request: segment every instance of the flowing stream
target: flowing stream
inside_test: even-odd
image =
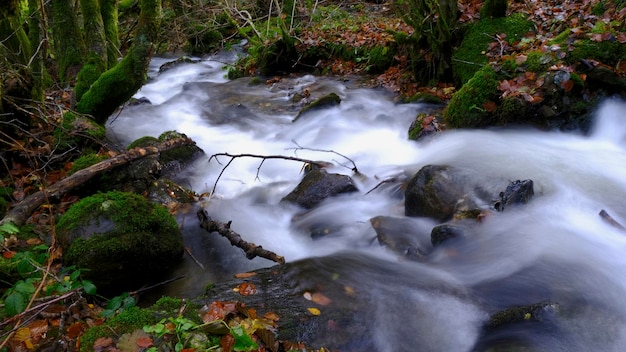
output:
[[[520,341],[531,351],[623,351],[626,347],[626,233],[603,220],[598,214],[603,209],[621,224],[626,224],[626,103],[608,100],[599,106],[594,127],[589,135],[520,129],[452,130],[421,143],[407,140],[407,129],[417,113],[432,108],[421,104],[394,104],[392,97],[380,90],[360,88],[358,81],[302,76],[271,84],[253,84],[250,79],[226,80],[223,62],[234,58],[226,54],[176,66],[159,74],[158,67],[171,59],[155,58],[152,63],[151,79],[136,96],[148,98],[152,104],[128,106],[108,123],[109,136],[124,145],[144,135],[159,136],[163,131],[176,130],[190,136],[207,154],[178,175],[180,182],[198,193],[216,192],[203,203],[212,218],[224,222],[232,220],[232,228],[248,240],[286,257],[287,261],[326,256],[349,259],[364,255],[374,257],[364,266],[352,265],[349,270],[353,280],[367,281],[366,288],[375,299],[376,349],[392,351],[428,350],[437,351],[501,350],[488,342],[476,348],[480,327],[494,310],[548,301],[559,303],[557,332],[544,330],[505,331],[492,339],[507,338]],[[404,216],[403,200],[389,192],[369,192],[383,180],[400,175],[410,176],[427,164],[442,164],[472,169],[486,175],[514,179],[533,179],[536,194],[530,203],[512,212],[497,213],[482,224],[479,235],[453,249],[434,251],[424,263],[405,262],[377,244],[369,219],[378,215]],[[164,290],[166,294],[188,297],[203,293],[205,283],[232,278],[233,273],[275,265],[268,260],[257,258],[250,261],[225,239],[198,228],[194,212],[181,216],[186,244],[206,269],[202,269],[188,257],[172,276],[186,276]],[[234,154],[281,155],[333,162],[329,171],[353,176],[353,161],[362,176],[354,177],[360,192],[331,199],[303,215],[300,209],[279,201],[301,181],[301,162],[237,157],[227,166],[216,185],[216,180],[230,159],[225,156],[209,162],[209,155],[223,152]],[[292,102],[293,96],[304,89],[334,91],[343,99],[340,105],[310,112],[292,123],[298,109]],[[419,289],[411,290],[410,278],[432,279],[432,285],[447,284],[480,294],[478,300],[470,301],[450,295],[441,297]],[[303,228],[320,222],[337,226],[337,231],[314,241]],[[428,229],[436,224],[429,219],[415,219],[415,226]]]

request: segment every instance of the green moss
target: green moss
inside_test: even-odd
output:
[[[92,327],[81,336],[80,352],[89,352],[94,350],[94,344],[97,339],[103,337],[111,337],[112,334],[119,336],[125,333],[130,333],[138,329],[140,329],[145,325],[151,325],[157,323],[159,320],[153,313],[146,309],[142,309],[138,307],[133,307],[126,309],[116,316],[108,320],[102,325]]]
[[[488,60],[484,53],[487,48],[489,43],[494,41],[493,36],[502,33],[506,33],[506,42],[513,43],[520,40],[523,36],[534,28],[533,23],[526,18],[524,14],[516,14],[502,18],[490,18],[482,19],[476,23],[470,26],[462,42],[460,47],[455,50],[453,54],[453,68],[455,81],[460,85],[468,81]]]
[[[449,128],[474,127],[482,127],[491,124],[491,114],[484,109],[484,104],[493,99],[497,96],[497,91],[498,83],[495,72],[490,65],[486,65],[475,74],[452,98],[444,113],[444,121]]]
[[[105,140],[106,131],[104,127],[84,116],[79,116],[71,112],[67,112],[63,114],[61,122],[53,131],[53,135],[55,139],[55,144],[59,146],[61,150],[66,150],[74,147],[78,145],[85,147],[89,146],[96,141],[96,143]],[[89,138],[80,137],[86,134]]]
[[[551,60],[551,58],[546,54],[538,51],[534,51],[527,54],[527,59],[525,64],[527,71],[538,72],[544,72],[548,65]]]
[[[100,155],[93,153],[84,155],[75,160],[70,170],[69,169],[69,174],[72,174],[78,171],[86,168],[96,164],[102,161],[107,159],[107,157],[103,155]]]
[[[130,143],[127,148],[129,150],[138,147],[145,147],[152,146],[158,144],[159,140],[157,138],[150,136],[144,136]]]
[[[180,308],[182,304],[182,300],[178,298],[175,298],[167,296],[163,296],[153,305],[151,309],[159,311],[176,311]]]
[[[312,111],[316,109],[325,108],[335,106],[340,104],[341,98],[335,93],[330,93],[326,95],[313,101],[313,102],[302,109],[300,111],[297,115],[293,120],[293,123],[300,118],[306,113]]]
[[[78,74],[77,79],[76,85],[74,89],[75,97],[78,102],[83,95],[98,78],[105,69],[105,64],[100,58],[95,55],[91,55]]]
[[[574,49],[568,53],[565,59],[567,63],[572,64],[579,62],[582,59],[591,59],[599,61],[610,66],[615,66],[626,57],[626,45],[622,44],[617,41],[607,41],[597,42],[587,39],[574,42]]]

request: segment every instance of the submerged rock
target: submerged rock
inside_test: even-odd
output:
[[[74,266],[83,270],[84,277],[93,281],[100,290],[120,292],[131,289],[135,289],[162,276],[183,256],[183,244],[181,232],[175,220],[164,207],[151,203],[139,195],[114,191],[85,198],[71,207],[58,222],[57,229],[57,239],[63,250],[65,265]]]
[[[408,183],[405,193],[405,215],[427,217],[443,222],[450,219],[458,212],[462,218],[467,218],[467,214],[477,214],[484,209],[488,209],[493,202],[498,196],[499,192],[506,187],[508,181],[500,178],[488,177],[471,170],[442,165],[427,165],[418,171]]]
[[[369,220],[376,233],[379,244],[388,248],[394,252],[399,254],[411,260],[415,260],[420,261],[431,251],[432,247],[428,241],[428,234],[430,230],[431,224],[423,222],[418,222],[418,219],[386,216],[377,216]]]
[[[345,193],[357,192],[358,190],[353,180],[348,175],[334,174],[328,174],[324,169],[314,169],[307,173],[300,183],[296,187],[295,189],[282,199],[282,201],[292,202],[306,209],[311,209],[327,198]]]

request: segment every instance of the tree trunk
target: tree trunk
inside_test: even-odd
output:
[[[42,29],[44,21],[44,13],[43,4],[38,0],[29,0],[28,3],[29,12],[31,15],[28,24],[28,34],[33,54],[30,67],[31,69],[33,80],[33,86],[31,92],[31,96],[34,100],[41,101],[43,100],[43,89],[44,71],[45,69],[43,59],[46,52],[47,42],[43,36],[44,31]]]
[[[18,106],[23,99],[31,99],[31,90],[33,86],[33,78],[29,66],[31,54],[30,42],[23,25],[20,16],[20,3],[18,0],[0,1],[0,65],[2,65],[0,73],[0,82],[2,94],[2,100],[0,103],[3,114],[0,118],[4,121],[7,121],[18,118],[23,124],[22,128],[29,125],[29,117],[19,112]],[[4,132],[9,132],[3,127]]]
[[[118,30],[118,11],[117,0],[100,0],[100,10],[103,23],[107,49],[107,68],[111,68],[115,66],[120,56],[119,50],[120,44]]]
[[[74,93],[76,101],[80,100],[82,96],[107,68],[108,59],[107,56],[107,48],[103,22],[100,10],[99,0],[80,0],[81,7],[83,18],[83,33],[85,33],[84,39],[87,44],[87,59],[78,75]]]
[[[51,27],[55,46],[55,50],[59,68],[59,79],[61,83],[68,84],[73,83],[82,66],[86,53],[86,48],[78,22],[76,10],[72,5],[69,0],[52,0],[52,23]]]
[[[140,7],[141,11],[133,42],[129,51],[122,61],[114,67],[103,73],[100,77],[82,97],[76,107],[78,112],[92,115],[97,123],[103,124],[107,119],[119,106],[127,101],[145,83],[147,71],[153,49],[153,43],[157,37],[161,14],[160,0],[140,0]]]

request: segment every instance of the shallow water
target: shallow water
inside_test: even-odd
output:
[[[205,57],[200,63],[179,65],[159,75],[155,68],[167,60],[153,59],[152,79],[136,96],[149,98],[151,105],[126,106],[118,116],[108,122],[110,136],[124,145],[144,135],[156,136],[170,129],[187,134],[205,151],[207,156],[179,174],[184,184],[198,193],[216,191],[203,205],[214,219],[225,222],[232,220],[232,228],[248,240],[284,256],[288,261],[334,254],[350,256],[366,254],[398,276],[396,282],[426,270],[434,285],[454,284],[476,299],[434,296],[425,290],[406,284],[401,293],[385,281],[367,276],[377,268],[360,267],[350,268],[355,280],[362,276],[372,297],[376,297],[376,315],[378,350],[402,351],[418,344],[421,350],[444,351],[470,351],[479,337],[479,326],[498,308],[549,301],[561,303],[557,332],[505,330],[476,349],[487,350],[504,340],[514,340],[534,351],[621,351],[626,345],[626,234],[602,220],[598,214],[603,208],[621,224],[626,224],[626,103],[616,100],[605,101],[598,109],[595,127],[589,135],[520,129],[450,131],[422,143],[407,141],[407,129],[416,114],[431,107],[419,104],[395,105],[390,96],[379,90],[357,88],[351,82],[308,76],[293,79],[289,85],[251,85],[249,80],[226,81],[222,64]],[[369,219],[378,215],[404,216],[403,200],[389,192],[367,192],[389,177],[411,175],[427,164],[452,165],[511,180],[533,179],[536,193],[531,203],[513,211],[491,215],[471,239],[432,252],[423,263],[406,263],[376,244]],[[188,258],[173,274],[186,276],[164,290],[167,295],[192,296],[203,293],[205,283],[230,278],[233,273],[274,265],[265,259],[246,260],[242,253],[217,235],[209,235],[197,227],[194,213],[182,220],[186,244],[207,269],[203,269]],[[208,162],[208,156],[219,152],[293,156],[335,163],[330,171],[353,176],[353,162],[364,177],[354,177],[361,192],[332,199],[293,221],[299,209],[278,202],[300,182],[302,164],[293,161],[238,158],[230,164],[216,184],[216,180],[229,158]],[[306,86],[313,90],[320,86],[330,87],[343,99],[339,106],[312,112],[292,123],[298,109],[289,101],[295,92]],[[331,235],[315,241],[301,228],[321,222],[338,227]],[[397,317],[408,315],[417,317],[408,325]],[[433,226],[430,220],[418,219],[422,227]],[[407,327],[418,331],[412,336]]]

